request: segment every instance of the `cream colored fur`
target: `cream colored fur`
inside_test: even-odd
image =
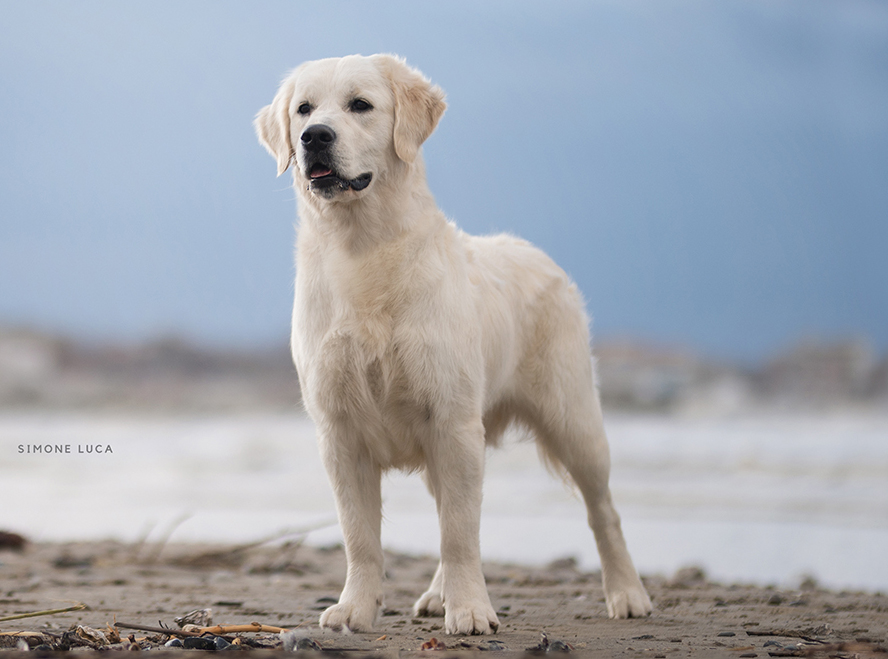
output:
[[[613,617],[645,616],[652,606],[629,557],[608,487],[609,460],[581,296],[564,272],[540,250],[512,236],[472,237],[459,230],[437,207],[428,187],[420,148],[446,109],[443,92],[396,57],[377,55],[305,62],[285,80],[272,103],[260,111],[255,122],[261,142],[277,161],[279,175],[292,165],[299,217],[292,351],[308,412],[317,425],[320,449],[336,498],[349,564],[340,602],[321,614],[321,626],[366,631],[373,627],[383,602],[383,554],[380,542],[382,472],[389,469],[421,470],[436,500],[441,530],[441,563],[428,591],[415,603],[415,615],[443,614],[448,634],[490,633],[499,625],[481,570],[479,533],[485,451],[513,421],[531,429],[544,457],[568,473],[583,495],[600,554],[608,614]],[[329,154],[342,180],[372,174],[368,187],[317,191],[309,179],[309,156],[301,140],[307,126],[328,125],[336,134]],[[358,113],[351,104],[357,97],[373,107]]]

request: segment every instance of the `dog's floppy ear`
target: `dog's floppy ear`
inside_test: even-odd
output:
[[[278,177],[287,170],[295,153],[290,140],[290,122],[289,109],[295,89],[295,78],[291,76],[283,82],[271,104],[261,109],[254,120],[254,125],[260,142],[278,162]]]
[[[399,158],[408,163],[414,162],[422,144],[432,133],[446,108],[445,95],[441,88],[433,84],[418,71],[409,67],[402,59],[389,55],[380,55],[381,62],[391,82],[395,103],[394,132],[393,136],[395,151]]]

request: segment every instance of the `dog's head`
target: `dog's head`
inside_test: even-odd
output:
[[[442,90],[398,58],[388,55],[376,55],[369,57],[353,56],[308,62],[295,69],[282,84],[272,103],[258,112],[255,124],[260,141],[277,161],[279,176],[293,164],[297,187],[316,197],[327,199],[352,199],[364,194],[400,162],[410,164],[416,160],[421,146],[433,131],[446,107]]]

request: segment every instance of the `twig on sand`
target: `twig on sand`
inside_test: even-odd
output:
[[[240,552],[255,548],[287,537],[293,536],[302,537],[314,531],[334,526],[338,523],[334,517],[317,523],[308,525],[301,527],[284,529],[263,538],[259,540],[235,546],[229,549],[230,552]]]
[[[807,630],[775,629],[773,630],[746,630],[747,636],[773,636],[789,638],[798,638],[812,643],[825,644],[827,642],[810,636],[811,631]]]
[[[130,549],[131,558],[131,562],[137,563],[139,559],[139,555],[145,545],[150,534],[154,528],[156,522],[148,521],[144,526],[137,539],[132,545]]]
[[[86,609],[87,608],[86,604],[78,602],[74,605],[69,607],[57,609],[44,610],[25,613],[2,617],[0,617],[0,622],[47,615],[51,615],[68,612]]]
[[[262,632],[269,633],[279,633],[289,631],[288,629],[254,622],[242,625],[218,625],[198,628],[194,630],[182,630],[163,627],[146,626],[120,622],[116,622],[115,626],[126,629],[186,637],[200,636],[207,633],[217,635],[249,632],[258,633]]]
[[[154,551],[149,554],[144,560],[145,563],[150,564],[156,563],[174,531],[183,523],[192,517],[192,513],[183,513],[169,525],[156,543]]]
[[[234,633],[253,632],[279,633],[289,631],[289,629],[254,622],[246,625],[219,625],[208,627],[200,628],[200,633],[208,633],[218,635]]]
[[[185,558],[179,559],[175,562],[182,564],[193,565],[208,561],[224,561],[240,555],[252,549],[293,536],[300,541],[311,532],[333,526],[338,523],[335,518],[322,521],[318,523],[302,527],[285,529],[255,541],[218,550],[213,550]]]
[[[186,631],[178,629],[174,629],[165,627],[158,627],[132,624],[118,621],[114,622],[115,627],[140,631],[165,634],[172,636],[191,637],[200,636],[202,632],[192,631]]]

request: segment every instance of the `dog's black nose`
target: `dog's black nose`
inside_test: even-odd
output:
[[[333,129],[326,125],[322,124],[315,124],[306,128],[301,135],[300,138],[304,148],[308,151],[316,153],[330,146],[336,140],[336,134]]]

